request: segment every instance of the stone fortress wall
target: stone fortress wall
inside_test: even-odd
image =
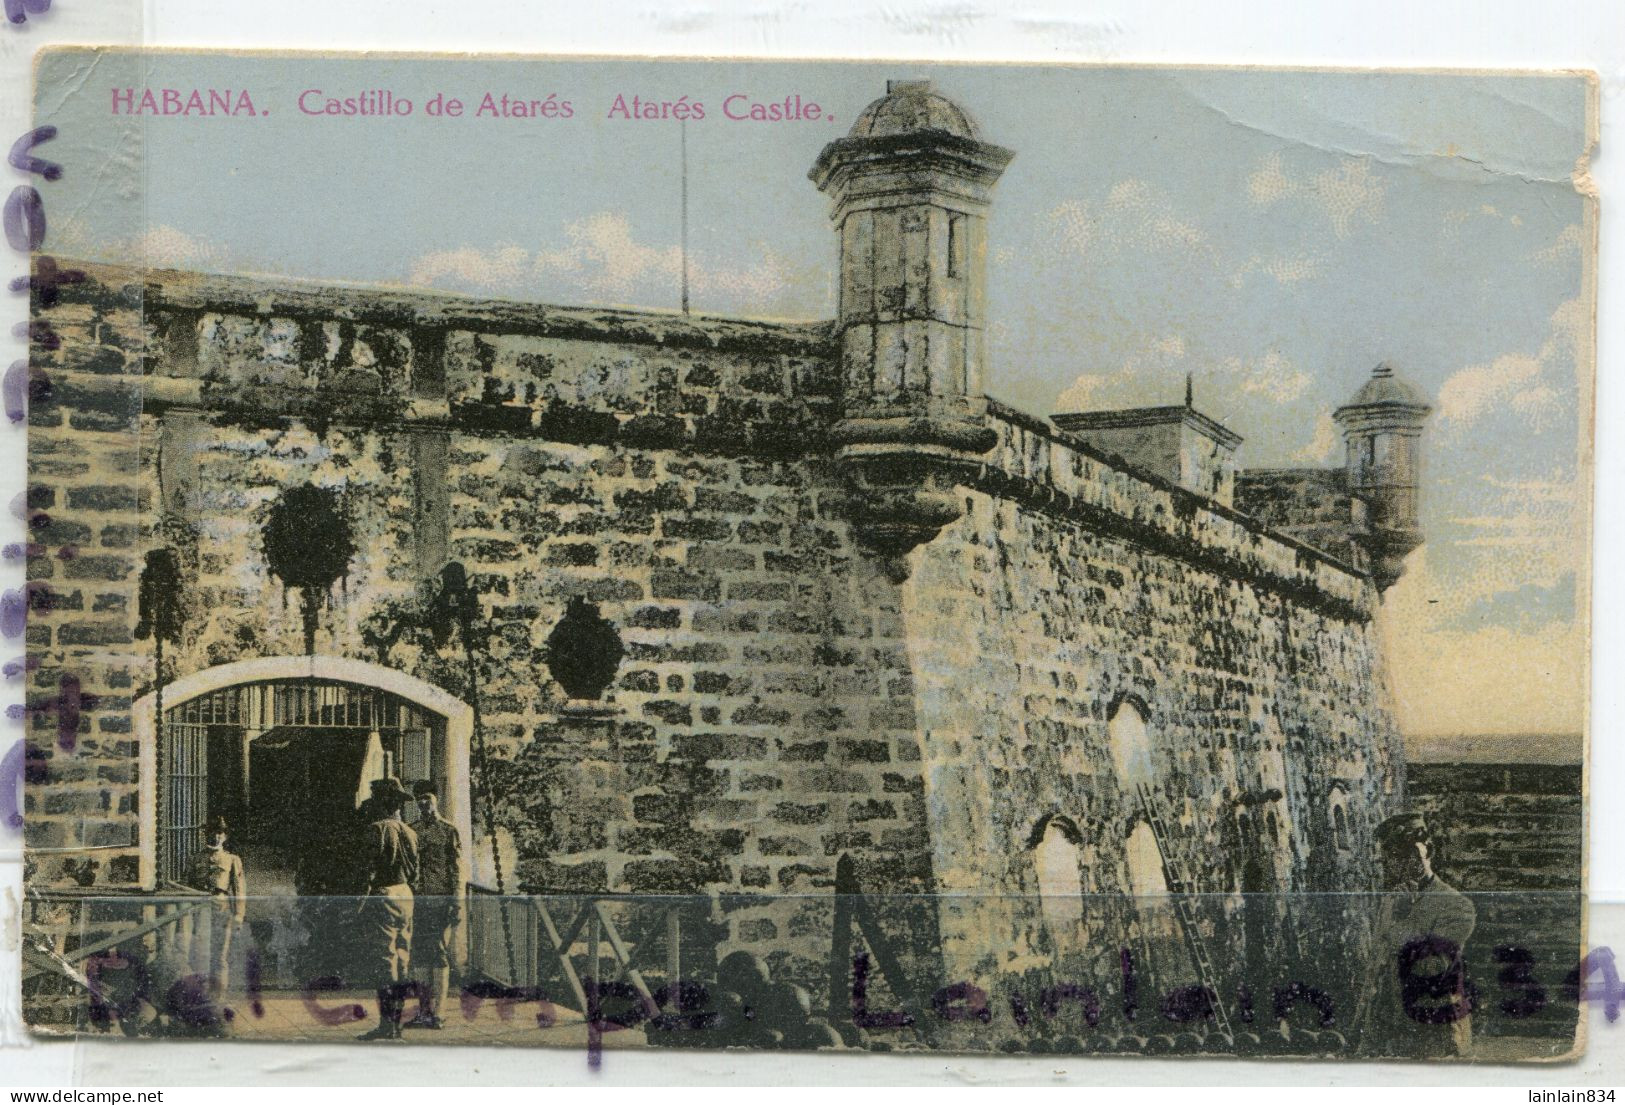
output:
[[[516,333],[495,330],[492,307],[337,290],[313,292],[246,281],[89,268],[92,277],[42,314],[64,340],[49,368],[53,393],[32,412],[32,501],[41,518],[30,642],[47,661],[31,676],[37,693],[58,695],[66,675],[89,697],[72,751],[61,748],[54,714],[40,714],[32,759],[49,785],[29,790],[28,836],[34,847],[95,846],[95,881],[137,881],[131,698],[152,689],[151,649],[134,642],[142,553],[179,522],[196,533],[186,635],[167,663],[167,680],[253,656],[302,654],[300,607],[265,567],[260,519],[279,491],[305,483],[341,488],[361,550],[318,627],[315,652],[395,666],[462,696],[457,664],[411,640],[380,644],[391,618],[450,557],[465,564],[494,629],[493,666],[481,706],[494,751],[527,780],[509,802],[521,886],[639,893],[827,887],[838,853],[874,865],[874,890],[957,886],[1029,894],[1026,837],[1051,812],[1103,828],[1124,818],[1106,762],[1105,710],[1122,691],[1147,701],[1167,759],[1170,792],[1190,808],[1193,851],[1217,842],[1216,810],[1250,785],[1237,768],[1261,750],[1301,758],[1303,777],[1359,775],[1380,805],[1389,763],[1362,750],[1387,747],[1368,604],[1353,573],[1236,515],[1123,471],[1057,432],[1007,411],[971,508],[898,584],[860,549],[842,512],[843,488],[816,446],[834,407],[819,385],[828,332],[601,313],[536,311]],[[539,654],[572,595],[595,602],[627,644],[610,719],[571,717]],[[932,829],[947,843],[982,838],[1003,869],[963,868],[931,850]],[[435,310],[462,312],[438,340],[422,321]],[[756,925],[764,949],[785,947],[778,925]],[[1020,810],[993,801],[1013,784],[1028,800]],[[942,814],[928,818],[924,757]],[[1121,884],[1108,861],[1098,876],[1102,891]]]
[[[131,710],[158,679],[150,640],[137,640],[142,569],[153,548],[177,549],[185,628],[164,659],[163,682],[256,657],[342,657],[405,673],[467,701],[464,660],[410,626],[449,560],[463,565],[490,634],[477,703],[490,750],[491,811],[510,887],[533,893],[699,894],[718,900],[719,949],[764,954],[777,975],[826,988],[838,864],[890,921],[913,984],[1025,977],[1059,960],[1109,980],[1145,809],[1140,782],[1163,819],[1157,845],[1213,903],[1200,925],[1219,962],[1240,955],[1240,893],[1376,885],[1371,828],[1404,800],[1399,748],[1373,615],[1380,598],[1361,515],[1342,528],[1301,485],[1271,524],[1056,426],[981,397],[978,329],[985,192],[1004,160],[956,118],[904,127],[886,113],[934,93],[905,85],[827,152],[814,176],[837,197],[843,264],[842,317],[833,324],[787,324],[548,306],[57,261],[87,275],[37,302],[39,391],[30,413],[32,695],[26,834],[36,880],[149,888],[157,877],[140,805],[154,800]],[[277,499],[306,484],[333,491],[357,550],[307,633],[301,602],[267,567],[264,526]],[[625,653],[605,694],[586,710],[549,676],[546,642],[577,598],[613,626]],[[1052,822],[1066,827],[1082,892],[1119,910],[1063,933],[1041,910],[1038,850]],[[1319,942],[1358,945],[1362,922],[1351,913],[1271,926],[1272,956],[1313,960]],[[862,173],[940,171],[917,219]],[[1341,534],[1326,552],[1290,533]],[[1336,477],[1325,494],[1354,498]]]

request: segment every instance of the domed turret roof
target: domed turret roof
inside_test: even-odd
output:
[[[1430,406],[1427,398],[1416,388],[1395,376],[1392,365],[1385,361],[1376,366],[1370,378],[1346,405],[1350,407],[1379,406],[1406,406],[1426,409]]]
[[[950,100],[934,91],[930,80],[888,81],[886,95],[874,101],[863,110],[849,132],[850,137],[882,137],[926,131],[937,131],[968,139],[979,139],[977,127],[966,112]]]

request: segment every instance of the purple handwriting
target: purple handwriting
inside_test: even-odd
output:
[[[96,695],[83,693],[77,676],[65,673],[58,679],[58,694],[53,698],[36,700],[25,709],[36,718],[56,713],[58,746],[64,752],[73,752],[76,747],[81,718],[84,712],[96,708],[99,700]],[[24,709],[17,706],[9,709]]]
[[[581,979],[589,1066],[600,1068],[604,1041],[610,1034],[640,1027],[667,1043],[675,1032],[750,1033],[762,1013],[747,1006],[712,1008],[712,993],[704,983],[687,979],[645,993],[627,982],[588,978]],[[160,1014],[174,1027],[220,1030],[240,1015],[210,993],[205,974],[184,975],[159,994],[142,956],[114,948],[86,960],[89,1022],[105,1031],[119,1022],[148,1026]],[[1476,1011],[1476,989],[1466,977],[1456,945],[1437,937],[1423,937],[1409,942],[1397,957],[1404,1015],[1417,1024],[1449,1024]],[[521,1006],[534,1006],[535,1027],[545,1030],[560,1023],[561,1006],[544,990],[483,980],[462,985],[457,1003],[465,1023],[475,1021],[488,1003],[502,1022],[510,1023]],[[1088,1028],[1101,1026],[1105,1013],[1095,990],[1071,982],[1044,987],[1035,1001],[1017,989],[1007,993],[1010,1016],[1019,1027],[1053,1019],[1075,1006]],[[1574,1004],[1601,1002],[1609,1022],[1617,1021],[1625,995],[1611,948],[1593,948],[1566,977],[1561,997]],[[1511,1018],[1531,1017],[1550,1003],[1531,971],[1536,957],[1526,949],[1506,944],[1495,949],[1494,960],[1504,966],[1497,979],[1505,996],[1497,1008]],[[328,1000],[354,986],[340,976],[324,975],[305,982],[297,996],[314,1023],[331,1028],[362,1022],[370,1016],[368,1007],[352,999]],[[870,956],[862,952],[853,958],[848,990],[852,1024],[869,1032],[908,1029],[920,1020],[906,1009],[876,1011],[869,1007]],[[927,1003],[937,1022],[992,1022],[997,1012],[988,991],[963,980],[936,989]],[[1339,1024],[1339,1011],[1329,993],[1297,980],[1272,987],[1269,1006],[1276,1020],[1285,1021],[1302,1005],[1323,1029]],[[1216,1018],[1219,998],[1209,986],[1191,985],[1172,988],[1157,1005],[1160,1018],[1175,1025]],[[1133,954],[1125,949],[1121,955],[1121,1017],[1131,1024],[1140,1019],[1139,973]],[[258,952],[251,948],[245,955],[247,1012],[256,1019],[266,1016]],[[1255,999],[1246,984],[1238,987],[1236,1009],[1243,1024],[1255,1022]],[[415,982],[398,985],[398,1010],[411,998],[424,999]],[[1443,958],[1448,966],[1434,975],[1419,972],[1418,963]],[[1457,999],[1443,1004],[1419,1001],[1423,997]]]
[[[4,9],[8,21],[15,26],[20,26],[26,23],[30,15],[40,15],[50,10],[52,0],[4,0]]]
[[[9,247],[31,258],[44,244],[48,227],[43,196],[33,183],[17,184],[0,207],[0,221]],[[35,782],[42,766],[20,736],[0,759],[0,831],[13,836],[21,834],[23,825],[18,789],[24,780]],[[64,675],[56,699],[26,707],[9,707],[6,715],[16,721],[30,714],[57,713],[59,748],[71,752],[76,744],[81,709],[95,705],[92,697],[80,694],[78,678]],[[51,391],[43,373],[24,356],[11,364],[0,379],[0,399],[12,424],[25,420],[28,402],[46,399]],[[25,176],[55,182],[63,176],[63,166],[36,154],[36,148],[59,135],[55,126],[40,126],[25,133],[10,145],[6,163]],[[49,588],[32,582],[0,594],[0,635],[12,640],[25,636],[28,609],[49,610],[52,596]],[[29,275],[9,281],[9,292],[31,295],[40,307],[51,307],[58,301],[60,286],[84,281],[84,272],[60,269],[50,258],[40,258]],[[13,327],[13,333],[47,350],[59,349],[62,341],[48,323],[31,319]],[[15,26],[49,10],[51,0],[4,0],[7,18]],[[33,529],[42,530],[51,521],[43,512],[28,514],[26,492],[13,501],[13,511]],[[6,560],[46,554],[45,547],[32,541],[8,544],[3,551]],[[7,680],[38,666],[25,657],[4,666]],[[57,553],[72,558],[78,550],[63,548]]]
[[[35,129],[26,133],[13,143],[8,154],[8,163],[14,168],[26,174],[36,174],[48,181],[55,181],[61,178],[63,170],[60,164],[37,157],[32,153],[33,147],[56,138],[58,131],[55,126],[47,125]]]
[[[14,834],[20,833],[24,824],[21,809],[21,790],[23,779],[25,756],[25,741],[17,740],[0,759],[0,823]]]

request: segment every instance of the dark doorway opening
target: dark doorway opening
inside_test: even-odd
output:
[[[227,847],[242,856],[249,893],[246,913],[247,939],[238,942],[257,956],[259,982],[265,989],[297,989],[317,978],[345,975],[357,896],[364,891],[356,858],[362,824],[358,809],[373,780],[393,774],[409,787],[417,780],[434,780],[445,792],[450,774],[445,719],[400,696],[365,685],[323,680],[286,680],[248,683],[213,691],[167,710],[158,750],[159,882],[191,884],[207,820],[223,815],[231,828]]]

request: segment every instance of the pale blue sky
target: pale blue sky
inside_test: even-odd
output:
[[[702,101],[708,118],[688,125],[695,310],[749,316],[816,318],[832,316],[835,242],[807,167],[892,77],[931,77],[978,120],[985,137],[1017,152],[994,197],[989,253],[990,392],[1032,412],[1176,401],[1194,371],[1199,406],[1245,436],[1244,465],[1334,463],[1328,415],[1383,358],[1437,399],[1427,447],[1426,547],[1390,599],[1402,717],[1413,732],[1579,729],[1584,656],[1575,603],[1586,543],[1577,356],[1589,357],[1590,303],[1582,303],[1583,203],[1570,182],[1585,134],[1586,84],[1570,77],[783,63],[681,63],[367,58],[53,55],[41,63],[39,115],[62,128],[54,152],[70,171],[45,189],[53,249],[77,255],[329,280],[404,283],[550,302],[677,306],[677,124],[606,120],[614,95]],[[248,89],[267,117],[133,120],[111,115],[111,88],[142,83],[155,87]],[[573,119],[427,119],[421,108],[437,90],[474,104],[485,91],[570,100]],[[417,103],[406,120],[310,118],[295,108],[300,91],[344,95],[385,87]],[[767,101],[800,92],[833,118],[782,125],[726,121],[721,100],[736,91]]]

